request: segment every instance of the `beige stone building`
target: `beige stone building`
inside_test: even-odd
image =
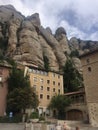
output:
[[[50,71],[48,72],[44,70],[39,69],[35,67],[30,66],[26,66],[25,71],[26,74],[27,72],[30,78],[31,87],[34,88],[38,96],[39,100],[39,107],[38,105],[39,114],[45,113],[50,114],[48,109],[47,108],[48,104],[49,104],[52,97],[53,96],[57,94],[63,94],[64,90],[63,92],[63,75],[59,73]]]
[[[85,88],[86,98],[88,109],[89,115],[89,119],[92,126],[97,126],[98,128],[98,48],[97,48],[93,50],[92,51],[85,54],[81,56],[80,57],[82,65],[83,71],[83,75]]]

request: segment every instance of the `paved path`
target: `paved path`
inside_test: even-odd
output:
[[[80,126],[80,130],[98,130],[98,127],[96,128],[97,127],[85,126]],[[75,128],[71,129],[74,130],[75,130]]]
[[[10,123],[6,124],[8,123],[0,123],[0,130],[25,130],[24,127],[24,124],[22,123],[17,124],[13,123],[9,124]],[[98,128],[94,127],[96,128],[89,126],[91,125],[83,125],[85,126],[80,126],[80,130],[98,130]],[[75,130],[75,127],[73,127],[72,130]],[[26,130],[30,130],[30,128],[27,128]],[[46,130],[45,127],[44,129],[40,129],[42,130]],[[36,128],[36,130],[37,130],[37,129]]]
[[[0,130],[24,130],[24,124],[21,123],[17,124],[13,123],[9,124],[10,123],[6,124],[8,123],[0,123]]]

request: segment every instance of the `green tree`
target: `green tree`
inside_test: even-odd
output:
[[[7,109],[8,113],[10,111],[15,112],[13,113],[20,112],[22,110],[24,110],[25,113],[25,109],[28,108],[36,108],[38,106],[38,102],[39,104],[38,98],[36,94],[32,88],[31,89],[30,84],[28,76],[24,77],[24,74],[22,70],[16,69],[16,68],[15,66],[12,70],[8,79],[8,90],[7,105]]]
[[[75,50],[71,51],[70,57],[79,57],[79,53],[78,50]]]
[[[70,105],[71,101],[70,98],[66,97],[63,95],[55,95],[57,96],[53,96],[48,107],[51,109],[56,109],[58,113],[58,119],[64,119],[65,117],[65,108]]]
[[[64,92],[69,92],[76,91],[80,88],[78,87],[82,85],[82,80],[83,80],[82,76],[78,71],[74,65],[74,64],[71,59],[67,59],[66,63],[63,69],[64,73],[63,77],[64,85]]]
[[[45,56],[43,57],[44,61],[44,67],[48,72],[50,70],[49,63],[49,58],[48,60],[47,56]]]

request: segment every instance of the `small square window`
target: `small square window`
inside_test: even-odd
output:
[[[48,85],[50,82],[50,80],[47,80]]]
[[[40,99],[44,98],[43,97],[43,94],[40,94]]]
[[[88,67],[88,71],[91,72],[91,67]]]
[[[55,81],[53,81],[53,85],[55,85]]]
[[[60,86],[60,83],[58,83],[58,86]]]
[[[60,78],[60,75],[58,75],[58,78]]]
[[[40,82],[43,83],[43,79],[40,79]]]
[[[50,99],[50,97],[51,96],[47,95],[47,99]]]
[[[55,92],[55,88],[53,88],[53,92]]]
[[[50,91],[50,87],[47,87],[47,91]]]
[[[43,90],[43,86],[41,86],[40,89]]]
[[[60,89],[58,89],[58,93],[60,94]]]

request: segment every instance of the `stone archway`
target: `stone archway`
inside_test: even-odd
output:
[[[72,109],[66,112],[66,119],[69,120],[83,120],[83,112],[80,110],[74,109]]]

